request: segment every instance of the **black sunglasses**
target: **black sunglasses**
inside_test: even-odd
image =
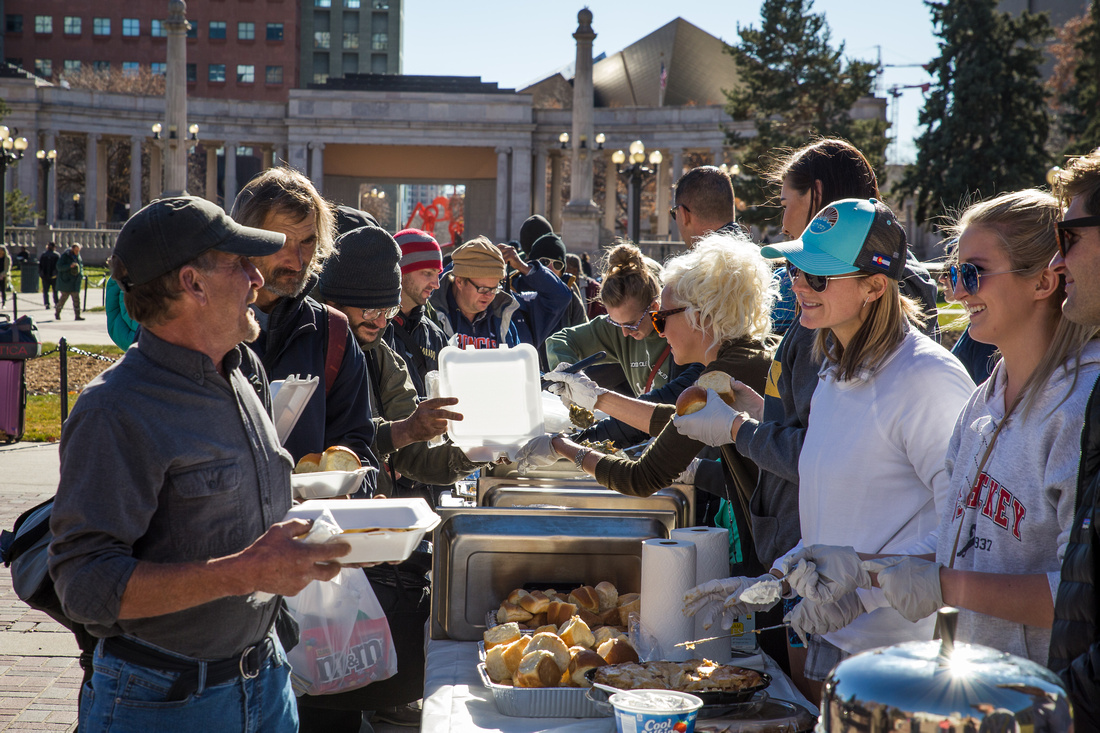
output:
[[[1090,216],[1066,220],[1056,223],[1057,232],[1058,248],[1063,259],[1069,250],[1076,242],[1076,240],[1067,243],[1065,233],[1068,230],[1100,226],[1100,216]]]
[[[687,310],[687,306],[683,307],[665,310],[659,310],[651,313],[651,318],[654,329],[657,331],[658,335],[663,336],[665,330],[667,318],[671,316]]]
[[[799,276],[803,277],[807,285],[814,291],[819,293],[825,291],[830,280],[851,279],[859,279],[869,277],[868,273],[859,272],[845,275],[832,275],[828,276],[811,274],[801,270],[796,266],[788,262],[786,266],[787,272],[792,282]]]
[[[1005,274],[1024,272],[1027,268],[996,272],[982,272],[972,263],[952,264],[948,269],[948,277],[952,291],[956,290],[960,278],[964,289],[969,295],[976,295],[980,288],[980,281],[982,277],[988,277]]]
[[[674,222],[677,221],[677,217],[678,209],[682,208],[689,213],[691,210],[686,205],[682,204],[678,204],[670,209],[670,214],[671,218]]]

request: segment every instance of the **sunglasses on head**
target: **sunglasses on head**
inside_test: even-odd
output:
[[[1076,243],[1076,236],[1067,241],[1066,232],[1069,230],[1100,226],[1100,216],[1089,216],[1061,221],[1056,224],[1058,247],[1060,254],[1065,257],[1070,248]]]
[[[545,267],[552,268],[559,271],[565,269],[565,264],[562,260],[548,257],[539,257],[537,261]]]
[[[651,319],[654,328],[660,336],[664,335],[667,319],[671,316],[686,311],[688,307],[683,307],[664,310],[659,310],[651,313]]]
[[[859,272],[843,275],[814,275],[801,270],[793,264],[788,262],[786,266],[787,272],[792,282],[800,276],[804,279],[807,285],[815,292],[824,292],[826,289],[830,280],[853,279],[859,279],[869,277],[868,273]]]
[[[677,219],[678,209],[682,208],[690,214],[690,208],[683,204],[678,204],[670,209],[670,215],[672,220],[676,223]]]
[[[362,309],[362,316],[365,321],[374,321],[381,317],[385,317],[386,320],[392,319],[396,315],[401,306],[397,305],[384,309]]]
[[[984,272],[972,263],[952,264],[948,269],[948,278],[952,291],[956,289],[960,280],[965,291],[971,295],[975,295],[979,292],[981,278],[1005,274],[1024,272],[1024,268],[998,272]]]
[[[651,315],[653,311],[648,309],[632,324],[620,323],[616,321],[608,314],[607,317],[607,321],[613,326],[626,329],[632,331],[638,330],[645,319]]]

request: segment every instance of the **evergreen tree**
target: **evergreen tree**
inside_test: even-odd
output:
[[[1061,127],[1067,139],[1066,155],[1082,155],[1100,146],[1100,115],[1096,114],[1100,106],[1100,0],[1091,0],[1086,21],[1079,30],[1074,50],[1076,66],[1073,75],[1073,82],[1060,98],[1062,110]]]
[[[916,197],[918,221],[926,221],[963,206],[971,199],[1042,184],[1050,161],[1044,149],[1050,126],[1039,69],[1043,60],[1041,46],[1051,33],[1046,16],[1024,12],[1017,18],[996,10],[997,0],[927,0],[942,53],[928,65],[934,81],[919,118],[923,131],[917,140],[917,160],[899,184],[899,193]]]
[[[731,133],[729,139],[740,159],[742,174],[735,183],[738,196],[750,207],[741,218],[756,224],[778,217],[778,209],[767,204],[775,196],[764,177],[778,149],[803,147],[815,136],[843,137],[860,149],[875,168],[882,183],[885,160],[887,122],[882,118],[852,120],[850,110],[858,100],[872,93],[877,68],[874,63],[844,58],[844,43],[832,48],[830,31],[823,14],[812,14],[813,0],[763,0],[760,27],[737,28],[741,43],[725,48],[738,61],[739,87],[727,92],[727,112],[737,121],[752,121],[757,133],[752,137]]]

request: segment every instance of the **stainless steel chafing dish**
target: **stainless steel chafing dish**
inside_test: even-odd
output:
[[[861,653],[839,663],[826,680],[817,731],[866,731],[873,733],[901,730],[923,733],[946,731],[1070,731],[1070,710],[1063,686],[1052,672],[1031,661],[979,645],[953,643],[958,610],[945,607],[938,618],[941,641],[911,642]]]
[[[476,508],[437,509],[443,520],[433,534],[433,584],[431,598],[431,638],[478,641],[485,630],[486,612],[496,608],[512,589],[524,587],[554,587],[565,589],[606,580],[614,583],[621,593],[640,592],[642,539],[668,536],[668,528],[662,517],[646,511],[614,511],[581,509]]]

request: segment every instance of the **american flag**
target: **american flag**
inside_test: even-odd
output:
[[[666,88],[667,84],[667,69],[663,61],[660,68],[660,86],[662,90]]]

